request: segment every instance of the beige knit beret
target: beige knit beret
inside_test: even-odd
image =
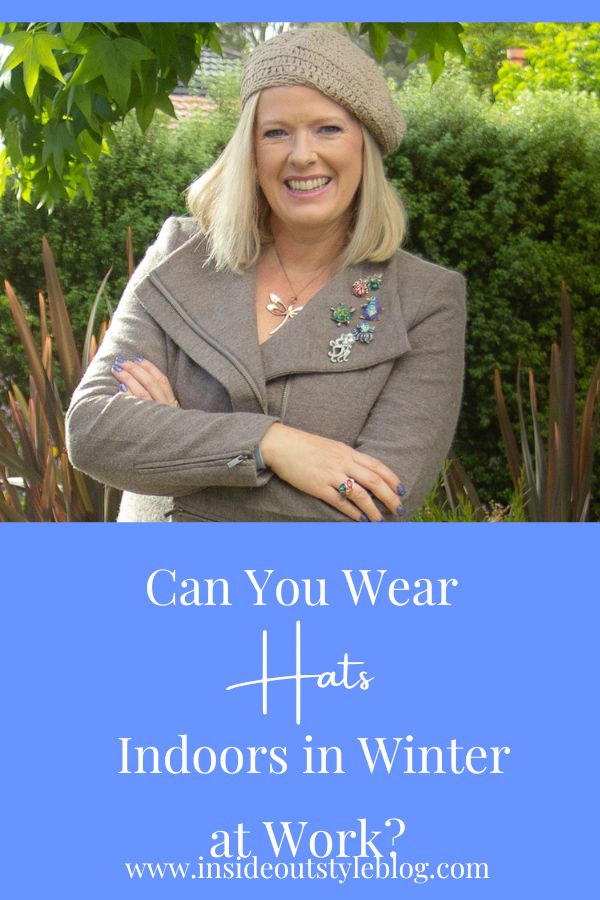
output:
[[[328,28],[321,27],[287,31],[259,45],[249,57],[244,66],[241,90],[242,106],[255,92],[274,86],[303,85],[315,88],[345,108],[364,124],[376,140],[384,156],[394,151],[400,145],[406,129],[404,118],[392,98],[385,82],[374,61],[346,36]]]

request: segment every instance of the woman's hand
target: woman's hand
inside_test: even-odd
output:
[[[175,407],[179,406],[167,377],[154,364],[140,357],[129,359],[120,356],[115,359],[111,372],[119,384],[119,389],[127,396],[150,400]]]
[[[322,500],[354,520],[359,521],[382,521],[382,516],[372,498],[377,498],[394,515],[400,516],[404,514],[404,508],[400,500],[405,491],[398,477],[385,465],[375,458],[355,450],[343,443],[276,423],[269,428],[261,442],[260,448],[265,464],[276,473],[278,477],[304,492]],[[337,489],[351,478],[350,490],[344,495]]]

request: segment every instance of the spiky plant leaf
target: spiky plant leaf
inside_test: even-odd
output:
[[[112,266],[111,266],[102,281],[91,308],[88,319],[82,355],[82,363],[85,370],[95,354],[91,352],[92,346],[92,341],[94,338],[95,323],[98,307],[103,297],[107,282],[112,272]]]
[[[499,422],[502,436],[504,441],[511,478],[516,490],[519,486],[521,481],[521,473],[522,463],[514,432],[508,413],[501,380],[500,371],[496,368],[494,374],[494,391]]]
[[[47,287],[48,299],[54,337],[62,372],[69,395],[73,392],[81,379],[83,373],[79,356],[68,311],[58,276],[55,261],[48,242],[44,236],[42,246],[42,255]]]

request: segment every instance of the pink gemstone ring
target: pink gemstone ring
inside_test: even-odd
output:
[[[343,496],[349,496],[351,493],[355,485],[355,480],[351,478],[347,478],[337,489],[339,493]]]

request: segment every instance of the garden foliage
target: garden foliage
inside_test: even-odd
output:
[[[29,372],[28,384],[23,392],[15,383],[7,394],[8,416],[0,416],[0,522],[56,522],[111,521],[115,516],[120,492],[99,483],[73,468],[66,451],[64,409],[103,337],[109,321],[104,320],[96,332],[95,323],[110,270],[101,283],[90,311],[82,352],[78,350],[51,249],[44,238],[42,253],[47,292],[39,294],[39,343],[35,339],[20,301],[10,283],[5,280],[5,290]]]
[[[598,400],[600,396],[600,359],[598,359],[586,393],[581,419],[577,422],[576,401],[576,373],[570,301],[563,284],[561,295],[562,324],[560,343],[554,342],[551,350],[548,412],[545,443],[542,436],[542,418],[538,405],[536,384],[533,370],[529,371],[529,405],[533,439],[531,448],[521,382],[521,370],[517,367],[518,442],[507,411],[500,372],[495,371],[495,391],[498,415],[512,479],[516,489],[522,489],[525,513],[530,521],[586,521],[589,517],[597,419]]]
[[[470,80],[481,93],[487,93],[491,98],[498,76],[498,71],[507,58],[507,49],[512,48],[521,48],[527,46],[533,46],[540,40],[535,30],[535,23],[521,22],[477,22],[475,23],[466,23],[461,37],[466,51],[466,64]]]
[[[409,250],[465,273],[468,284],[467,376],[456,450],[483,499],[507,499],[508,480],[495,410],[492,384],[495,367],[511,379],[518,359],[525,368],[534,368],[540,387],[540,405],[547,401],[548,350],[560,331],[560,284],[566,282],[572,302],[576,362],[582,385],[589,382],[600,351],[600,105],[592,95],[557,92],[528,93],[508,108],[499,107],[471,92],[462,73],[445,76],[431,90],[417,77],[403,89],[400,99],[410,125],[404,145],[388,163],[388,172],[405,198],[410,220]],[[507,390],[508,407],[515,410],[515,392]],[[583,392],[577,398],[581,408]],[[600,492],[597,478],[595,496]]]
[[[27,201],[53,207],[58,200],[72,198],[82,191],[91,197],[91,172],[113,135],[113,129],[130,110],[135,111],[140,128],[146,131],[158,109],[173,115],[173,109],[169,96],[180,80],[189,82],[197,65],[202,46],[207,45],[220,52],[216,23],[0,23],[0,127],[5,145],[0,151],[0,193],[6,173],[12,173],[16,192]]]
[[[499,69],[497,82],[493,89],[497,100],[512,102],[524,91],[551,90],[584,91],[600,97],[600,23],[543,23],[535,23],[533,38],[518,44],[525,50],[527,64],[523,67],[505,59]]]

